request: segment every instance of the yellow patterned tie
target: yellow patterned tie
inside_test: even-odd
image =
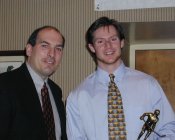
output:
[[[121,95],[119,90],[114,81],[115,76],[112,74],[109,75],[110,79],[108,93],[108,124],[109,140],[126,140],[126,134],[125,121],[123,109],[123,105]]]

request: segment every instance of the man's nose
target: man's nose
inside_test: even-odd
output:
[[[105,40],[105,47],[111,47],[111,43],[110,40]]]
[[[53,57],[55,53],[55,49],[54,48],[50,48],[48,52],[48,56]]]

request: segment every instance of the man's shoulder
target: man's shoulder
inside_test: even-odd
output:
[[[84,91],[88,91],[92,88],[90,87],[93,87],[95,80],[95,75],[96,77],[95,73],[96,72],[92,73],[86,77],[85,78],[81,83],[80,81],[80,83],[77,87],[76,85],[76,89],[75,87],[71,92],[71,94],[76,96],[77,95],[80,93],[82,93]]]
[[[20,83],[20,78],[22,77],[23,69],[22,67],[24,66],[20,66],[20,67],[11,71],[2,73],[0,75],[0,83],[1,87],[3,84],[4,86],[7,85],[10,87],[12,85],[17,85],[15,84]]]
[[[7,72],[5,72],[0,74],[0,81],[6,81],[11,80],[9,81],[14,80],[15,77],[17,77],[17,71],[15,70]]]
[[[91,86],[89,85],[93,85],[95,78],[96,74],[95,76],[95,72],[93,73],[92,73],[86,77],[85,78],[77,87],[78,88],[85,88]]]
[[[127,76],[138,78],[147,79],[153,79],[155,78],[151,75],[145,72],[138,70],[132,68],[126,67],[126,72]]]
[[[52,80],[50,79],[48,79],[48,83],[51,89],[52,88],[57,89],[57,90],[61,90],[61,87]]]

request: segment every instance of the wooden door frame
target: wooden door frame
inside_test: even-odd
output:
[[[129,65],[130,67],[135,69],[135,60],[136,62],[135,58],[135,55],[137,50],[167,50],[171,49],[175,50],[175,42],[174,44],[170,43],[171,44],[141,44],[131,45],[130,48],[129,63]]]

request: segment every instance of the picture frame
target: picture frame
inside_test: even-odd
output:
[[[9,51],[0,51],[0,73],[2,73],[10,71],[15,69],[21,66],[21,65],[25,60],[25,51],[23,50],[11,50]]]

